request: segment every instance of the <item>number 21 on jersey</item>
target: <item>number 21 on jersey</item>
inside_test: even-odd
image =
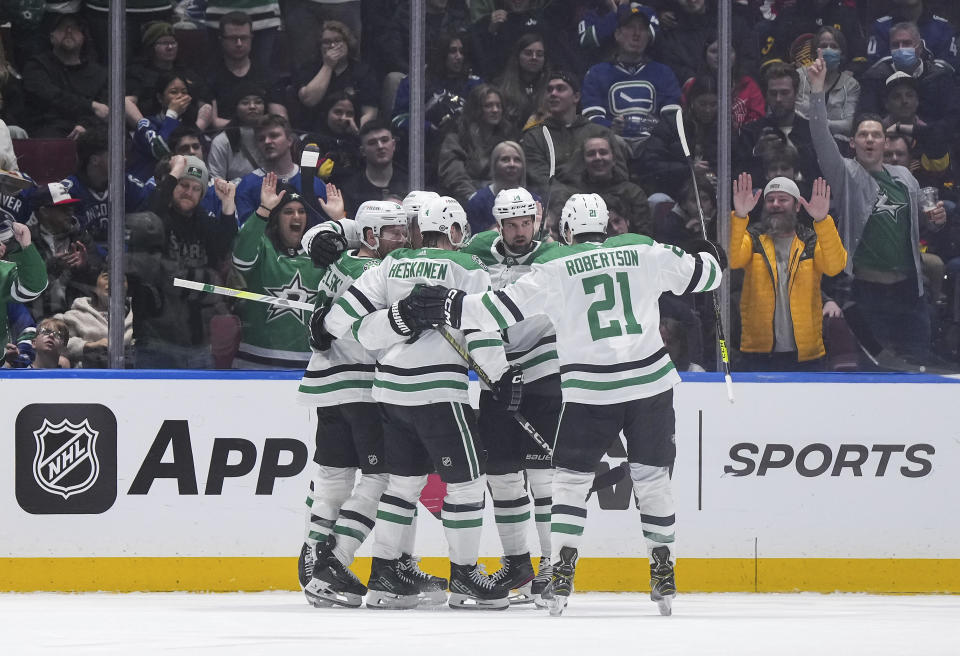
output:
[[[595,275],[581,279],[585,294],[599,297],[588,307],[587,316],[592,340],[596,341],[610,337],[622,336],[625,325],[626,334],[641,334],[643,330],[633,313],[628,273],[622,271],[615,274],[615,278],[608,274]],[[623,323],[617,318],[612,318],[602,326],[600,314],[614,310],[618,307],[622,308]]]

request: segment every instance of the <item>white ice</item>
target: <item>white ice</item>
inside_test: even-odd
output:
[[[299,592],[223,594],[151,593],[119,594],[0,594],[0,655],[9,656],[40,654],[98,655],[182,654],[281,655],[339,654],[445,656],[480,654],[484,656],[634,654],[657,656],[723,654],[776,656],[826,654],[845,656],[960,655],[960,596],[880,596],[857,594],[684,594],[676,599],[673,617],[661,617],[646,594],[575,593],[563,616],[555,619],[531,607],[515,607],[503,612],[453,611],[445,607],[436,610],[384,611],[309,608]]]

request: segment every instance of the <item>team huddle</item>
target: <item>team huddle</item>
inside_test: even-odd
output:
[[[429,192],[412,191],[402,202],[370,201],[360,206],[354,218],[321,224],[304,234],[303,247],[324,270],[310,327],[312,357],[298,389],[301,399],[317,408],[316,471],[310,486],[305,534],[298,567],[301,585],[311,605],[392,609],[447,602],[454,609],[496,610],[531,601],[559,616],[573,591],[578,551],[586,523],[588,497],[599,461],[622,431],[650,565],[651,597],[668,616],[676,589],[674,579],[674,506],[669,478],[675,456],[672,388],[680,379],[660,337],[658,300],[662,292],[680,294],[710,291],[720,285],[721,270],[709,241],[693,254],[633,233],[606,239],[607,207],[597,194],[573,194],[562,210],[559,229],[565,245],[536,239],[540,208],[525,188],[501,190],[493,210],[499,228],[469,238],[465,212],[454,199]],[[449,580],[423,573],[414,554],[417,504],[429,474],[436,472],[445,485],[441,516],[451,566]],[[504,554],[501,568],[488,574],[477,561],[487,490]],[[371,575],[365,586],[349,569],[355,553],[374,528]],[[470,407],[467,374],[472,367],[483,381],[478,414]],[[527,537],[530,520],[535,522],[541,555],[535,572]]]

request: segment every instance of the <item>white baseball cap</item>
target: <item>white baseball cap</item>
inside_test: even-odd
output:
[[[794,181],[786,177],[778,176],[769,181],[764,190],[764,196],[775,191],[787,193],[799,201],[801,197],[799,189]]]

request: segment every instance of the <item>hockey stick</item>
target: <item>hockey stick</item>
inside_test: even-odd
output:
[[[549,130],[546,124],[542,124],[542,129],[549,155],[549,172],[548,187],[546,197],[546,201],[541,210],[541,222],[537,237],[537,241],[543,241],[546,235],[547,218],[547,214],[550,202],[555,174],[556,164],[556,157],[554,144]]]
[[[702,236],[704,240],[708,240],[705,223],[705,219],[700,200],[695,168],[685,132],[681,107],[677,105],[665,105],[660,112],[661,117],[667,120],[671,112],[675,112],[674,116],[677,130],[688,166],[693,184],[693,189],[699,214]],[[719,304],[716,293],[710,293],[714,312],[715,324],[723,368],[728,398],[731,404],[735,402],[734,394],[730,372],[729,359],[722,322]]]
[[[316,143],[309,143],[305,145],[301,154],[300,164],[301,172],[301,187],[306,204],[319,214],[319,206],[315,189],[315,182],[320,153],[319,148]]]
[[[492,390],[496,389],[496,385],[469,353],[444,326],[436,326],[436,329],[477,374],[478,378]],[[552,457],[553,450],[532,424],[519,412],[513,412],[513,416],[520,425],[545,453]]]
[[[304,310],[312,312],[316,307],[312,304],[295,300],[262,294],[204,283],[177,278],[173,278],[174,286],[210,293],[239,298],[258,302]]]

